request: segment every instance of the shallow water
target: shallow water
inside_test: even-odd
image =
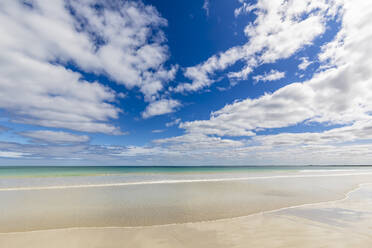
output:
[[[145,226],[202,221],[237,217],[274,209],[307,203],[339,199],[346,192],[360,183],[372,181],[372,167],[319,167],[307,166],[305,167],[17,167],[0,167],[0,224],[0,232],[37,230],[73,227],[139,226]]]
[[[332,170],[330,171],[347,171],[372,168],[364,166],[359,167],[355,166],[274,166],[0,166],[0,178],[17,177],[61,177],[103,175],[126,175],[163,174],[211,174],[230,173],[245,174],[265,172],[296,171],[307,171],[311,172]]]
[[[0,190],[1,203],[0,208],[0,232],[38,230],[58,228],[77,227],[136,226],[145,226],[203,221],[245,216],[251,214],[300,204],[339,199],[343,197],[345,192],[352,189],[359,183],[372,182],[372,171],[359,172],[329,172],[311,174],[300,172],[293,173],[273,172],[261,174],[244,178],[221,178],[232,174],[219,174],[217,178],[211,174],[203,175],[172,175],[178,180],[169,181],[169,176],[159,175],[168,179],[161,181],[134,182],[134,184],[122,182],[124,175],[108,176],[62,177],[57,180],[65,186],[52,187],[45,184],[46,179],[50,185],[54,178],[13,178],[1,179],[7,181]],[[20,188],[17,184],[9,188],[9,183],[31,182],[28,180],[41,180],[36,182],[39,188],[31,187]],[[92,183],[92,177],[100,183],[81,185],[81,180],[87,180]],[[73,183],[80,183],[71,188],[70,182],[62,181],[73,178],[78,180]],[[190,180],[190,176],[194,178],[203,176],[205,179],[196,179]],[[118,181],[113,184],[113,179]]]
[[[372,185],[371,183],[355,188],[338,200],[323,202],[315,204],[307,204],[259,214],[234,218],[213,221],[168,225],[160,225],[145,227],[83,227],[47,230],[28,232],[0,233],[0,247],[15,248],[27,247],[32,248],[48,248],[52,246],[56,248],[104,247],[109,248],[134,247],[138,248],[151,247],[172,248],[201,247],[205,248],[228,247],[242,248],[249,247],[281,248],[294,247],[314,248],[329,247],[350,248],[348,247],[370,248],[372,243],[372,237],[370,233],[372,226],[371,218],[372,196]],[[330,190],[337,188],[335,184],[343,185],[351,182],[346,178],[341,178],[338,182],[332,181],[326,188]],[[315,187],[311,195],[318,195],[320,189],[328,184],[322,184],[320,188]],[[317,186],[320,182],[313,181]]]

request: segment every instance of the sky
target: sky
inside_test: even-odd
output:
[[[372,2],[363,0],[228,0],[200,0],[188,1],[154,0],[133,1],[117,0],[1,0],[0,8],[0,165],[319,165],[353,165],[371,164],[372,157]]]

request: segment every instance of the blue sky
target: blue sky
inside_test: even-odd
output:
[[[372,5],[364,1],[332,0],[279,1],[259,0],[207,1],[139,1],[61,0],[49,2],[38,0],[5,0],[0,3],[1,36],[0,43],[0,165],[248,165],[369,164],[371,160],[372,100],[371,35]]]

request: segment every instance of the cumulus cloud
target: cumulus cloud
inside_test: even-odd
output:
[[[209,120],[201,120],[181,123],[180,127],[185,129],[189,132],[195,132],[221,136],[253,136],[256,129],[261,129],[285,127],[291,125],[301,122],[315,115],[315,110],[312,108],[311,103],[313,92],[310,87],[298,83],[289,85],[280,89],[272,94],[267,94],[256,99],[247,99],[242,101],[238,101],[227,105],[223,108],[212,113]]]
[[[136,87],[144,94],[146,102],[156,100],[165,83],[174,78],[178,66],[165,69],[164,64],[169,55],[168,48],[164,43],[165,37],[160,28],[167,25],[167,21],[161,17],[154,7],[145,5],[140,2],[127,1],[75,0],[70,1],[58,0],[52,2],[39,0],[29,1],[19,1],[5,0],[0,3],[1,38],[0,43],[0,108],[10,111],[14,117],[13,121],[50,127],[71,129],[80,131],[119,134],[119,129],[108,122],[118,117],[120,110],[113,105],[115,98],[123,96],[97,82],[87,82],[79,71],[101,75],[105,75],[117,83],[125,85],[129,89]],[[66,65],[73,65],[78,71],[69,70]]]
[[[38,142],[55,143],[64,143],[62,144],[71,143],[80,143],[87,142],[91,139],[88,136],[84,135],[77,135],[61,131],[39,130],[37,131],[33,131],[23,132],[19,134],[23,136],[31,139]]]
[[[51,127],[60,127],[82,131],[93,132],[115,133],[119,132],[118,128],[106,123],[109,119],[118,117],[120,110],[109,103],[114,100],[115,96],[113,91],[103,86],[97,82],[91,83],[85,81],[81,79],[81,75],[59,66],[35,60],[19,53],[14,53],[10,50],[3,50],[0,61],[1,65],[0,70],[1,77],[0,82],[0,108],[6,109],[15,115],[15,120],[19,122],[39,125]]]
[[[145,118],[149,118],[154,116],[161,115],[174,112],[177,108],[181,106],[181,104],[179,101],[171,99],[163,99],[150,103],[142,114],[142,117]]]
[[[346,2],[343,7],[342,27],[334,40],[324,45],[319,57],[320,61],[329,65],[329,69],[318,72],[309,80],[302,83],[296,83],[290,84],[270,94],[266,94],[256,99],[247,99],[229,104],[223,108],[212,113],[209,120],[196,121],[181,123],[181,127],[189,131],[194,131],[218,135],[250,135],[255,129],[266,128],[278,128],[293,125],[304,121],[311,122],[342,124],[352,123],[356,121],[370,118],[372,90],[369,83],[372,79],[371,72],[371,46],[368,38],[371,33],[368,29],[370,13],[362,8],[370,9],[367,3],[353,4]],[[358,15],[362,18],[352,18]],[[361,14],[365,14],[363,19]]]
[[[231,48],[224,52],[214,55],[205,61],[195,66],[186,68],[184,75],[192,81],[191,83],[184,83],[179,85],[175,88],[175,92],[196,91],[209,86],[217,81],[213,78],[216,71],[222,71],[239,62],[243,62],[245,65],[241,71],[228,73],[229,78],[236,80],[246,79],[248,74],[257,66],[268,63],[272,63],[280,59],[284,59],[289,57],[302,48],[311,44],[314,39],[325,32],[328,21],[336,17],[338,6],[335,2],[326,0],[307,1],[280,1],[260,0],[254,5],[250,5],[241,0],[242,6],[235,11],[236,16],[248,11],[253,11],[258,16],[253,23],[248,23],[244,31],[248,39],[247,43],[241,46],[236,46]]]
[[[270,94],[265,94],[255,99],[248,99],[236,101],[216,111],[212,112],[209,119],[183,122],[178,125],[186,131],[184,135],[156,141],[171,148],[185,151],[184,147],[190,147],[189,152],[194,154],[192,144],[198,144],[202,147],[198,142],[204,138],[212,141],[204,147],[205,156],[213,154],[222,158],[237,162],[255,162],[259,164],[263,161],[276,163],[281,162],[291,164],[297,163],[302,164],[311,161],[315,163],[368,163],[372,146],[362,142],[372,140],[371,132],[372,90],[372,46],[370,40],[372,33],[370,27],[372,18],[371,3],[363,1],[338,1],[342,6],[340,20],[341,28],[333,40],[323,45],[318,59],[323,66],[309,80],[299,83],[293,83],[283,87]],[[297,124],[306,125],[314,124],[331,127],[327,131],[317,132],[289,133],[281,133],[274,135],[256,135],[260,130],[289,127]],[[215,148],[222,140],[230,141],[233,136],[237,137],[240,144],[236,143],[236,147],[229,149],[221,149],[216,153]],[[332,129],[331,125],[342,125]]]
[[[178,125],[185,133],[181,135],[157,140],[143,146],[100,146],[83,143],[74,143],[68,146],[53,142],[47,147],[36,143],[30,144],[21,144],[0,142],[0,156],[7,157],[23,156],[35,158],[56,158],[65,157],[93,161],[108,161],[115,163],[160,164],[165,161],[169,164],[217,164],[359,164],[370,164],[372,157],[372,147],[369,143],[372,138],[372,47],[371,38],[372,2],[359,0],[320,1],[271,1],[259,0],[256,5],[248,6],[241,1],[243,8],[236,13],[237,18],[248,11],[255,11],[258,19],[244,29],[249,39],[246,45],[234,47],[210,58],[206,62],[186,69],[185,75],[192,79],[192,83],[180,84],[175,91],[192,91],[207,87],[215,82],[214,73],[219,70],[223,70],[239,61],[244,63],[242,70],[228,74],[228,78],[244,79],[259,65],[270,63],[292,55],[324,33],[328,20],[339,17],[340,29],[333,40],[323,45],[316,61],[322,65],[311,78],[302,82],[291,83],[271,93],[267,93],[254,99],[247,98],[230,103],[217,111],[213,111],[207,119],[182,122],[179,118],[165,125],[168,126]],[[99,84],[84,82],[79,74],[63,69],[76,76],[74,82],[88,88],[77,92],[84,92],[85,98],[76,93],[69,98],[80,100],[72,108],[77,106],[83,101],[105,103],[108,110],[114,110],[111,115],[97,107],[96,111],[89,112],[88,121],[107,125],[107,118],[114,118],[117,112],[110,102],[116,94]],[[142,114],[144,118],[172,112],[181,104],[175,100],[156,97],[158,87],[155,83],[154,88],[149,87],[147,95],[150,104]],[[313,124],[328,130],[309,132],[282,132],[279,128]],[[37,119],[33,113],[30,118],[31,109],[25,109],[22,115],[18,112],[18,116],[23,122]],[[74,118],[85,117],[84,112],[78,108]],[[60,92],[40,91],[54,97],[59,97]],[[279,134],[261,134],[267,129]],[[2,62],[5,67],[9,59],[4,55]],[[0,91],[11,88],[9,81]],[[172,74],[172,69],[163,68],[166,72]],[[80,128],[82,121],[75,121]],[[3,54],[13,51],[5,49]],[[298,69],[306,69],[305,64]],[[301,61],[309,62],[307,57]],[[39,114],[46,117],[49,113]],[[32,86],[27,89],[32,92]]]
[[[281,79],[285,77],[285,72],[282,72],[275,70],[272,69],[271,71],[262,75],[258,75],[253,77],[253,81],[254,79],[257,84],[260,81],[266,82],[267,81],[273,81]]]

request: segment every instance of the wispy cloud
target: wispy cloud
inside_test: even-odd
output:
[[[178,66],[168,65],[169,52],[162,29],[168,24],[153,7],[134,1],[110,1],[110,7],[107,1],[69,1],[71,12],[66,8],[65,1],[57,0],[52,2],[36,0],[29,6],[24,6],[21,1],[0,1],[0,31],[2,35],[0,42],[0,108],[10,113],[9,127],[15,122],[49,127],[53,130],[25,131],[11,130],[0,135],[21,135],[27,142],[0,142],[0,160],[8,162],[15,160],[38,164],[42,161],[73,161],[71,163],[148,164],[225,164],[298,164],[304,163],[335,164],[369,164],[372,159],[371,133],[372,127],[372,70],[371,15],[372,3],[368,1],[332,1],[324,0],[284,1],[258,0],[254,6],[243,0],[235,11],[236,21],[249,12],[254,12],[257,18],[246,25],[244,32],[247,37],[245,44],[232,47],[211,57],[197,65],[182,69],[189,82],[167,86],[176,77]],[[303,82],[290,82],[277,90],[274,86],[270,92],[262,92],[253,98],[229,99],[223,102],[224,92],[220,93],[222,106],[198,119],[192,113],[165,123],[165,127],[173,127],[171,131],[177,131],[177,135],[150,141],[143,145],[98,145],[90,143],[90,137],[79,132],[99,132],[109,134],[122,134],[117,124],[121,110],[117,99],[126,100],[132,96],[130,90],[140,91],[147,105],[141,114],[147,124],[151,117],[172,113],[182,106],[174,92],[198,91],[215,83],[224,75],[231,80],[247,80],[252,73],[256,82],[277,80],[286,76],[284,72],[270,69],[272,65],[292,58],[291,68],[282,69],[289,73],[296,72],[306,75]],[[103,75],[127,88],[128,97],[99,82],[84,80],[84,73]],[[301,53],[306,46],[320,46],[312,43],[331,28],[336,34],[332,40],[325,40],[316,54]],[[321,65],[315,73],[307,74],[307,67],[314,61]],[[102,4],[102,14],[92,9],[92,3]],[[260,66],[268,68],[266,73],[259,75],[254,71]],[[340,24],[335,28],[328,23],[335,19]],[[75,71],[67,68],[67,64],[77,67]],[[155,129],[148,132],[159,133],[164,129]],[[165,88],[175,87],[164,95]],[[209,0],[204,3],[207,12]],[[310,124],[318,128],[307,129]],[[296,126],[296,132],[289,131]],[[239,68],[232,72],[229,68]]]
[[[169,56],[168,48],[165,44],[165,35],[160,29],[168,24],[153,7],[145,5],[140,2],[128,1],[112,1],[108,2],[95,0],[79,1],[71,1],[57,0],[52,2],[36,0],[27,5],[20,1],[5,0],[0,2],[0,16],[2,37],[0,43],[2,65],[0,72],[0,108],[11,111],[17,122],[57,128],[64,128],[81,131],[120,134],[119,128],[110,124],[110,120],[118,118],[121,110],[114,105],[115,98],[124,96],[97,82],[86,82],[81,73],[67,68],[67,64],[74,64],[81,72],[105,75],[117,83],[125,86],[129,89],[136,87],[143,93],[146,101],[156,100],[165,83],[173,79],[177,70],[177,66],[166,68],[164,64]],[[95,10],[98,5],[101,11]]]
[[[258,75],[253,77],[253,79],[257,84],[260,81],[266,82],[267,81],[273,81],[281,79],[285,77],[285,72],[282,72],[275,70],[272,69],[271,71],[262,75]]]
[[[0,151],[0,157],[3,158],[21,158],[25,156],[25,155],[29,155],[26,153],[19,152],[5,151]]]
[[[248,3],[244,0],[239,0],[239,1],[241,5],[241,6],[234,10],[234,14],[236,18],[237,17],[240,15],[245,14],[250,12],[256,8],[255,5]]]
[[[170,122],[168,122],[165,124],[167,128],[168,127],[169,127],[177,125],[181,122],[181,119],[179,118],[177,119],[176,119]]]
[[[213,78],[217,71],[222,71],[239,62],[243,62],[245,65],[241,72],[229,72],[228,75],[232,76],[236,75],[236,79],[246,79],[246,75],[258,65],[275,62],[280,59],[288,58],[305,46],[310,45],[315,38],[325,32],[328,21],[334,19],[337,13],[338,5],[332,2],[325,0],[317,0],[316,2],[308,0],[299,2],[277,1],[260,0],[254,5],[248,5],[242,0],[242,9],[235,12],[239,14],[248,11],[254,11],[257,16],[256,20],[252,23],[248,23],[244,31],[249,41],[241,46],[232,47],[225,51],[212,56],[205,61],[195,66],[186,68],[184,75],[191,80],[191,83],[185,83],[178,85],[174,90],[178,92],[193,91],[197,91],[209,86],[217,81]],[[273,28],[272,22],[275,22],[275,28]],[[300,19],[299,16],[306,16]]]
[[[311,64],[313,63],[307,59],[309,58],[305,57],[301,57],[303,58],[300,58],[302,62],[298,65],[298,68],[301,70],[306,70],[307,67]]]
[[[322,70],[314,74],[312,78],[302,83],[293,83],[283,87],[271,93],[267,93],[255,99],[247,99],[228,104],[221,109],[212,113],[209,119],[192,121],[180,123],[180,127],[185,130],[185,134],[170,138],[158,140],[157,143],[164,145],[169,148],[191,154],[195,157],[213,155],[235,163],[253,161],[259,164],[265,160],[267,165],[271,162],[298,163],[342,163],[369,163],[365,156],[372,158],[369,154],[372,150],[372,146],[363,142],[371,139],[370,133],[372,120],[370,115],[372,108],[368,103],[372,97],[372,88],[364,85],[372,80],[371,73],[372,67],[370,50],[372,46],[368,39],[371,33],[370,27],[370,12],[366,9],[372,9],[371,3],[360,1],[356,3],[347,2],[342,6],[341,29],[333,40],[324,45],[318,55],[318,61],[324,65]],[[300,124],[305,126],[309,123],[314,123],[320,125],[343,125],[343,127],[330,128],[330,130],[310,133],[305,131],[298,133],[283,133],[272,135],[257,135],[257,131],[275,128],[289,127]],[[204,77],[209,81],[209,73],[203,73],[203,68],[218,68],[211,65],[218,64],[219,59],[225,58],[225,53],[219,57],[212,57],[207,63],[190,69],[196,73],[200,79]],[[262,80],[273,80],[283,77],[278,73],[269,73],[256,79]],[[224,142],[236,147],[227,149],[215,149],[220,144]],[[309,63],[308,59],[303,59],[304,64],[298,69],[305,69]],[[229,137],[235,136],[240,143],[235,143]],[[296,160],[291,159],[290,154],[296,154]],[[229,52],[235,55],[234,48]],[[199,155],[194,151],[198,148]]]
[[[165,131],[166,130],[160,129],[155,129],[150,132],[155,133],[161,133]]]
[[[30,138],[35,141],[39,142],[54,143],[64,143],[62,144],[71,143],[80,143],[87,142],[90,140],[89,136],[85,135],[77,135],[61,131],[39,130],[37,131],[31,131],[19,133],[21,135],[25,137]]]

